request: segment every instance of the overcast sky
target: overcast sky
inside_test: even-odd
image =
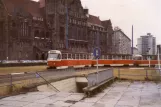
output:
[[[89,9],[89,13],[100,17],[101,20],[106,20],[111,19],[113,26],[113,27],[118,26],[122,29],[127,36],[131,38],[131,30],[133,24],[134,26],[134,43],[136,47],[137,39],[138,37],[142,35],[144,35],[148,33],[152,33],[157,39],[157,43],[160,44],[161,44],[161,0],[81,0],[82,2],[83,7],[87,7]]]

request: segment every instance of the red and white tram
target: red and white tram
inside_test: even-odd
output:
[[[57,50],[52,50],[48,52],[48,55],[47,64],[49,68],[58,68],[56,69],[62,68],[75,67],[73,68],[88,67],[95,66],[96,64],[96,60],[94,59],[93,58],[92,54],[82,53],[62,53],[61,51]],[[137,56],[133,56],[133,58],[129,59],[107,59],[107,56],[106,59],[104,58],[99,59],[98,64],[99,62],[99,66],[150,66],[148,65],[154,66],[158,64],[158,61],[156,60],[151,60],[149,64],[149,61],[150,60],[143,60],[142,56],[140,55],[135,55]]]

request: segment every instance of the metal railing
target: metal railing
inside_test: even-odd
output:
[[[105,69],[107,70],[97,71],[99,72],[89,74],[86,78],[87,78],[88,82],[88,87],[91,87],[99,84],[111,78],[113,78],[113,69]]]

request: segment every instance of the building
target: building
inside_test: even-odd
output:
[[[106,42],[107,38],[107,34],[108,36],[107,30],[102,24],[101,19],[100,21],[99,17],[91,15],[89,15],[87,25],[88,23],[88,29],[89,45],[89,51],[92,53],[94,49],[94,48],[99,47],[101,49],[101,53],[104,54],[106,54],[107,50],[107,40]]]
[[[87,24],[87,18],[86,13],[87,15],[88,10],[83,8],[80,0],[68,0],[68,2],[65,0],[41,0],[37,2],[29,0],[0,0],[0,42],[0,60],[6,60],[4,59],[13,60],[25,60],[42,59],[46,59],[48,50],[55,49],[61,50],[67,52],[88,52],[88,47]]]
[[[0,60],[45,60],[47,57],[47,52],[50,50],[59,50],[65,53],[73,53],[73,55],[78,58],[80,55],[74,55],[76,53],[82,53],[87,55],[81,55],[83,57],[88,55],[93,52],[94,47],[100,47],[102,55],[117,54],[128,54],[128,47],[125,46],[129,43],[127,37],[121,30],[114,33],[112,26],[111,20],[100,21],[99,17],[93,15],[89,15],[88,10],[83,8],[80,0],[39,0],[39,2],[28,0],[0,0]],[[122,39],[121,44],[117,45],[118,37]],[[67,54],[72,58],[73,56]],[[107,56],[109,58],[113,57]],[[124,47],[122,50],[122,46]],[[67,56],[62,58],[68,57]]]
[[[2,60],[6,59],[13,60],[17,59],[15,60],[29,59],[27,60],[34,59],[44,59],[47,55],[45,53],[47,49],[51,49],[51,30],[46,28],[45,18],[44,18],[43,14],[40,10],[39,3],[37,2],[32,1],[28,0],[0,0],[0,27],[1,40],[0,44],[1,50],[0,59]]]
[[[116,27],[114,29],[114,34],[112,38],[113,44],[112,50],[113,49],[112,53],[114,54],[127,55],[131,55],[131,40],[120,28]]]
[[[44,6],[45,7],[47,22],[52,30],[52,37],[53,45],[52,43],[53,49],[56,49],[68,52],[88,52],[88,45],[87,26],[87,18],[88,10],[83,8],[80,0],[46,0],[46,2]]]
[[[153,37],[154,36],[149,33],[146,34],[148,35],[142,36],[141,37],[137,39],[137,45],[139,52],[139,54],[146,55],[155,55],[156,53],[156,39],[157,38]]]
[[[106,21],[102,21],[102,25],[105,27],[105,31],[106,29],[108,34],[107,35],[106,43],[107,41],[106,45],[107,44],[106,50],[107,48],[106,52],[107,54],[111,54],[112,52],[112,46],[113,42],[112,39],[114,32],[112,25],[111,20],[104,20]]]
[[[139,53],[138,49],[135,47],[131,48],[133,49],[133,55],[138,55]]]

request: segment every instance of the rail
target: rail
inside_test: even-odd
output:
[[[111,78],[113,78],[113,69],[105,69],[107,70],[97,71],[99,72],[89,74],[86,78],[87,78],[88,82],[88,87],[96,86],[97,85]]]
[[[44,80],[47,84],[48,86],[48,84],[54,88],[55,89],[57,90],[55,91],[61,92],[49,82],[42,76],[37,72],[35,73]]]

